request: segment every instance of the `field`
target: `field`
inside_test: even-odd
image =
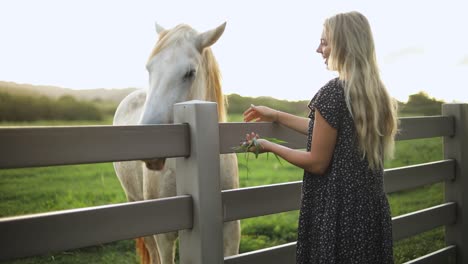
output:
[[[125,202],[125,196],[115,175],[111,163],[20,169],[0,170],[0,213],[1,217],[114,203]],[[296,237],[298,211],[242,220],[242,230],[241,253],[294,241]],[[58,252],[45,256],[30,258],[9,262],[10,263],[137,263],[133,240],[116,242],[72,251]],[[284,162],[280,165],[272,155],[267,161],[265,154],[256,159],[250,154],[248,162],[244,154],[238,154],[241,187],[262,185],[302,180],[302,171]],[[397,142],[396,159],[385,164],[387,168],[403,166],[442,159],[442,138],[433,138]],[[443,184],[436,184],[408,191],[391,194],[389,198],[393,216],[395,216],[439,204],[443,202]],[[395,243],[395,263],[401,263],[444,247],[443,227],[429,232]],[[36,125],[59,125],[59,123],[36,123]],[[237,116],[230,121],[239,120]],[[11,123],[2,125],[17,125]],[[247,176],[247,166],[249,171]]]

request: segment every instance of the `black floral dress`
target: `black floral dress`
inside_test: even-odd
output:
[[[393,263],[392,226],[389,205],[383,189],[383,170],[370,170],[366,159],[359,153],[356,140],[356,133],[352,117],[346,105],[343,86],[340,80],[333,79],[320,89],[311,101],[308,107],[311,109],[307,150],[311,150],[311,141],[315,113],[317,109],[330,125],[338,130],[337,140],[331,163],[324,175],[315,175],[306,171],[304,173],[296,255],[297,263],[347,263],[366,264]]]

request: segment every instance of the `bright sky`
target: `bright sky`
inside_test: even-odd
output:
[[[468,2],[448,0],[442,1],[397,0],[385,1],[340,1],[336,0],[314,1],[237,0],[233,1],[199,0],[195,1],[157,0],[120,1],[101,0],[57,1],[47,0],[1,0],[0,5],[0,80],[31,84],[52,85],[76,89],[137,87],[146,89],[148,80],[145,64],[151,50],[157,39],[154,23],[170,28],[185,22],[201,32],[215,27],[227,20],[226,32],[212,48],[221,68],[223,79],[224,94],[236,93],[245,96],[271,96],[276,98],[292,100],[309,100],[319,88],[337,74],[326,70],[323,60],[315,51],[318,45],[324,19],[338,12],[357,10],[367,16],[373,29],[379,63],[383,79],[392,96],[406,102],[408,95],[424,90],[434,97],[449,102],[454,100],[468,102],[468,84],[463,80],[468,74]]]

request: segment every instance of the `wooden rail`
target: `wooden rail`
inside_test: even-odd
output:
[[[169,125],[125,126],[92,126],[70,127],[41,127],[19,128],[0,128],[0,168],[12,168],[77,164],[146,159],[158,157],[177,157],[189,155],[189,148],[188,125],[184,124]]]
[[[15,128],[0,128],[0,168],[10,168],[64,165],[146,159],[158,157],[184,157],[189,155],[189,129],[187,124],[176,124],[172,125],[118,126],[45,127]],[[233,147],[238,146],[242,136],[251,131],[255,131],[262,135],[279,138],[288,142],[286,146],[294,148],[305,148],[306,137],[296,132],[279,125],[271,123],[219,123],[220,137],[220,153],[222,154],[234,152]],[[401,118],[402,130],[397,139],[401,140],[428,137],[449,136],[453,135],[452,117],[438,116],[434,117],[414,118]]]
[[[169,198],[128,203],[59,211],[55,212],[14,217],[0,218],[0,261],[19,257],[23,257],[84,247],[159,233],[188,229],[192,227],[192,200],[190,196],[178,196]]]

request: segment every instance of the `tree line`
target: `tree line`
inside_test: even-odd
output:
[[[420,92],[416,94],[410,95],[407,103],[400,103],[399,108],[399,113],[407,116],[414,115],[421,115],[426,116],[437,115],[441,115],[442,104],[444,104],[444,101],[440,100],[430,97],[426,92]]]
[[[263,105],[275,108],[275,109],[298,115],[304,116],[309,112],[308,105],[309,101],[292,101],[280,100],[269,97],[256,97],[258,98],[244,97],[236,94],[232,94],[228,96],[229,105],[228,110],[228,114],[242,114],[251,104],[258,105]],[[441,108],[444,101],[438,100],[429,96],[426,92],[420,92],[419,93],[411,95],[406,103],[398,102],[398,111],[399,115],[408,116],[422,116],[441,115]]]
[[[303,115],[307,114],[309,110],[307,106],[310,101],[293,101],[281,100],[270,97],[244,97],[237,94],[231,94],[227,96],[228,106],[228,114],[242,114],[251,104],[256,105],[262,105],[274,108],[275,109],[297,115]]]
[[[102,120],[106,117],[114,114],[117,104],[113,102],[97,99],[90,101],[77,100],[74,96],[65,95],[55,99],[49,97],[28,95],[12,94],[0,91],[0,121],[25,121],[48,120]],[[306,116],[309,110],[307,106],[310,101],[293,101],[281,100],[270,97],[244,97],[237,94],[227,95],[228,105],[228,114],[242,114],[251,104],[268,106],[283,111],[302,116]],[[441,115],[441,106],[444,102],[431,97],[423,91],[409,96],[409,99],[407,103],[399,102],[399,114],[404,116],[419,115]]]
[[[25,95],[14,95],[0,91],[0,121],[25,121],[48,120],[103,120],[104,116],[103,112],[93,103],[85,101],[77,101],[74,97],[67,95],[62,96],[57,99],[52,99],[48,97],[44,96],[37,97]]]

